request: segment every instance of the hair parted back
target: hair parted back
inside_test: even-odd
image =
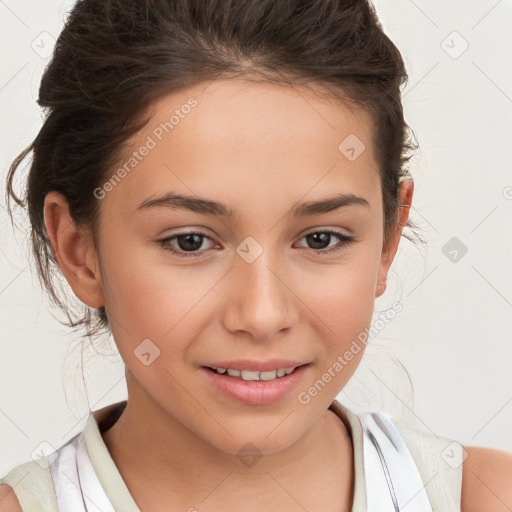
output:
[[[380,167],[384,215],[384,242],[397,227],[398,185],[400,177],[409,173],[405,166],[418,146],[412,142],[408,125],[404,121],[400,89],[408,78],[400,52],[383,31],[372,4],[367,0],[81,0],[74,5],[56,43],[52,57],[42,76],[37,103],[44,109],[44,122],[34,141],[13,161],[7,176],[7,205],[12,220],[11,197],[21,207],[27,206],[31,225],[31,243],[39,278],[53,302],[67,314],[69,327],[86,327],[88,337],[110,328],[104,307],[93,309],[81,304],[74,318],[67,302],[62,300],[55,287],[55,277],[63,278],[45,227],[43,211],[45,196],[53,190],[63,193],[69,204],[71,217],[77,226],[90,228],[98,248],[99,201],[92,192],[110,178],[131,137],[148,122],[147,112],[152,103],[164,96],[199,83],[221,78],[245,76],[273,83],[304,85],[310,83],[324,85],[332,98],[364,108],[371,114],[374,125],[373,145]],[[18,167],[32,153],[24,198],[20,199],[13,190],[13,178]],[[415,233],[416,226],[409,220],[406,226]]]

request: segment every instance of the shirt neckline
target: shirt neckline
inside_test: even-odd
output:
[[[113,426],[124,410],[127,404],[127,399],[90,412],[83,431],[86,446],[91,463],[98,479],[114,509],[126,512],[141,512],[134,500],[110,454],[101,434]],[[351,436],[353,451],[354,485],[353,501],[351,512],[364,512],[366,508],[366,502],[363,459],[363,446],[362,427],[358,416],[335,399],[328,409],[335,413],[345,425]]]

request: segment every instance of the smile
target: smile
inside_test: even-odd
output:
[[[231,365],[239,367],[234,369],[225,364],[221,366],[212,364],[200,368],[201,373],[205,376],[208,387],[220,391],[224,397],[251,405],[256,405],[260,406],[269,405],[291,396],[293,390],[300,386],[309,367],[309,363],[301,364],[296,361],[286,361],[290,366],[281,366],[284,361],[279,362],[275,360],[273,370],[270,361],[263,363],[235,361],[231,361]],[[254,366],[260,366],[260,370],[255,370]],[[251,370],[247,366],[253,366]],[[290,363],[296,365],[291,367]]]
[[[209,368],[213,371],[219,374],[226,374],[232,377],[238,378],[245,381],[269,381],[283,377],[292,373],[297,367],[290,367],[288,368],[280,368],[275,370],[265,371],[240,370],[228,368]]]

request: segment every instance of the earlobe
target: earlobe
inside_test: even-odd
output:
[[[383,248],[376,287],[375,292],[375,297],[379,297],[385,292],[387,284],[387,275],[396,254],[403,230],[407,222],[412,202],[414,187],[413,179],[409,176],[404,176],[399,180],[398,203],[396,225],[396,229]]]
[[[58,192],[52,191],[46,195],[44,205],[44,220],[54,253],[60,268],[77,297],[91,308],[97,308],[105,304],[101,289],[101,281],[96,262],[95,252],[91,237],[83,230],[76,226],[70,215],[68,202],[64,196]]]
[[[375,297],[380,297],[385,291],[387,287],[387,279],[385,276],[385,278],[377,280],[377,284],[375,293]]]

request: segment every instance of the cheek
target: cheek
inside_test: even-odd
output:
[[[359,251],[338,265],[327,266],[312,279],[305,281],[301,287],[300,296],[306,298],[308,323],[314,323],[314,332],[321,333],[322,339],[317,348],[321,372],[330,370],[336,376],[334,385],[341,389],[358,367],[366,346],[361,340],[365,339],[367,331],[371,323],[374,307],[375,276],[378,268],[372,250]]]
[[[127,242],[129,237],[122,237],[125,243],[121,244],[113,235],[104,257],[104,295],[106,300],[107,312],[112,319],[112,328],[115,340],[133,349],[145,339],[152,339],[158,346],[165,346],[166,353],[183,351],[179,340],[193,339],[215,311],[216,307],[222,308],[225,301],[220,297],[214,299],[215,292],[227,286],[224,280],[226,269],[207,263],[199,265],[178,263],[162,249],[150,248]],[[287,273],[286,280],[293,291],[290,299],[304,315],[304,321],[312,326],[317,335],[324,336],[324,348],[341,349],[369,325],[373,311],[375,279],[378,263],[373,249],[367,242],[359,242],[358,247],[335,262],[294,267],[294,271]]]
[[[319,318],[329,327],[339,335],[343,336],[350,329],[359,327],[364,328],[370,320],[373,312],[376,274],[378,267],[374,258],[369,251],[359,251],[349,255],[345,259],[331,265],[320,266],[314,273],[310,273],[307,279],[301,279],[299,296],[304,297],[304,301]],[[334,334],[328,330],[329,334]]]
[[[339,356],[352,349],[353,355],[349,355],[350,360],[349,367],[344,371],[345,375],[349,369],[355,370],[363,354],[365,346],[359,341],[371,322],[374,305],[373,297],[370,289],[362,290],[359,282],[354,285],[346,280],[341,280],[337,282],[332,282],[329,288],[324,290],[322,294],[310,294],[311,300],[309,307],[318,315],[310,315],[311,321],[317,322],[317,332],[325,333],[320,350],[323,354],[323,365],[330,367]]]
[[[187,340],[197,330],[204,313],[205,296],[219,279],[215,272],[204,267],[179,265],[166,261],[165,251],[136,249],[123,245],[120,250],[112,250],[104,259],[104,294],[106,302],[107,313],[112,320],[112,331],[120,350],[132,350],[145,339],[151,339],[160,347],[165,347],[166,352],[178,352],[184,348],[179,345],[179,339]]]

